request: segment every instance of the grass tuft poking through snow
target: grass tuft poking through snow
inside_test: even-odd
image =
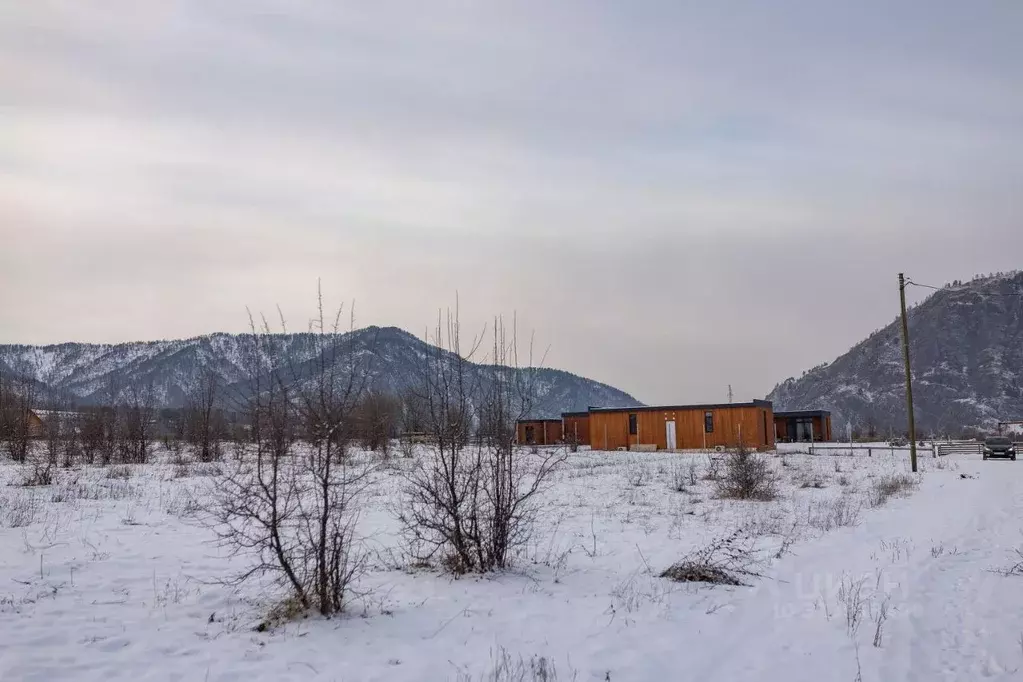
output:
[[[502,647],[492,656],[493,660],[491,669],[481,676],[475,677],[465,673],[460,673],[457,678],[457,682],[555,682],[559,679],[556,666],[553,660],[543,656],[532,656],[528,661],[520,656],[516,658]],[[578,675],[573,671],[571,677],[565,679],[572,680],[577,679]]]
[[[869,490],[868,498],[872,507],[879,507],[884,505],[893,497],[906,494],[918,485],[918,480],[907,474],[888,474],[874,481]]]

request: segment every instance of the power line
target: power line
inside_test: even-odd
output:
[[[904,282],[908,286],[913,286],[930,289],[937,291],[974,291],[972,287],[965,285],[954,287],[950,287],[946,286],[942,287],[926,284],[918,283],[908,279]],[[982,295],[1010,297],[1017,296],[1023,296],[1023,290],[1014,292],[975,292]]]

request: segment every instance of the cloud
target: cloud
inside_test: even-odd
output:
[[[858,3],[854,9],[794,0],[777,3],[435,3],[383,2],[357,8],[333,3],[182,1],[91,6],[69,1],[26,3],[8,11],[0,28],[0,300],[3,341],[117,340],[177,336],[245,327],[244,306],[308,313],[318,276],[337,299],[358,299],[361,321],[423,329],[457,292],[470,329],[499,312],[518,311],[521,328],[535,328],[551,364],[619,385],[647,401],[720,400],[730,382],[741,397],[761,396],[777,381],[833,357],[894,316],[893,277],[900,269],[936,283],[1017,265],[1023,169],[1023,56],[1015,34],[1023,10],[1008,3]]]

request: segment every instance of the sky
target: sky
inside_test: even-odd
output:
[[[1023,257],[1023,4],[1015,0],[695,2],[582,0],[494,2],[328,2],[243,0],[37,1],[5,4],[0,34],[0,343],[112,342],[185,337],[247,328],[246,308],[272,312],[280,305],[293,330],[304,327],[315,306],[318,280],[330,305],[355,300],[357,324],[397,325],[421,336],[455,300],[468,337],[497,315],[514,316],[523,346],[530,338],[543,363],[618,386],[647,403],[706,402],[763,397],[779,381],[840,355],[898,314],[897,272],[932,285],[1020,266]]]

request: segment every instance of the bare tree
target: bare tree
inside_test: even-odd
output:
[[[391,395],[381,392],[367,392],[357,407],[356,419],[358,436],[363,447],[372,451],[381,451],[385,456],[389,453],[391,439],[396,433],[401,413],[401,403]]]
[[[27,365],[16,369],[0,372],[0,438],[8,455],[14,462],[25,463],[30,453],[34,434],[32,412],[37,399],[37,385],[31,367]]]
[[[529,412],[533,404],[535,369],[519,367],[514,328],[509,339],[502,320],[496,319],[493,330],[493,354],[488,365],[478,366],[470,361],[482,344],[478,336],[467,353],[462,353],[457,309],[447,315],[446,328],[438,322],[430,352],[426,353],[418,392],[426,411],[431,446],[406,475],[404,506],[400,517],[413,550],[427,560],[439,554],[446,567],[454,571],[489,571],[509,565],[511,550],[525,542],[532,530],[538,493],[566,454],[559,448],[533,454],[514,447],[514,422]],[[475,425],[475,437],[470,445],[465,437],[471,425]]]
[[[221,405],[221,379],[212,368],[207,368],[201,372],[189,397],[180,422],[183,439],[191,446],[198,461],[210,462],[222,459],[222,444],[226,434],[226,425]]]
[[[484,473],[482,487],[486,502],[482,516],[485,520],[484,531],[483,569],[507,567],[511,550],[522,545],[529,539],[537,512],[536,497],[557,467],[565,460],[566,452],[561,448],[548,448],[541,451],[526,450],[514,447],[516,422],[530,414],[535,404],[537,371],[533,364],[531,344],[526,367],[519,366],[517,331],[514,323],[509,337],[502,319],[496,318],[493,327],[493,351],[489,382],[479,403],[480,424],[487,426],[482,438]]]
[[[367,372],[355,350],[353,327],[342,335],[340,310],[330,326],[325,319],[321,297],[316,320],[311,324],[312,361],[298,362],[280,336],[274,335],[265,319],[258,329],[254,321],[246,355],[251,393],[239,409],[248,418],[249,451],[229,470],[220,487],[215,511],[216,529],[222,542],[235,553],[251,555],[255,564],[236,579],[240,581],[261,573],[278,577],[301,609],[314,608],[327,617],[345,608],[352,584],[365,563],[356,543],[357,497],[368,479],[369,469],[352,461],[347,451],[355,409],[366,388]],[[309,442],[297,443],[301,425]],[[281,328],[287,330],[282,315]]]
[[[368,467],[355,465],[347,455],[348,437],[353,429],[356,408],[367,391],[368,368],[362,365],[355,347],[354,310],[346,334],[342,334],[340,321],[344,309],[339,309],[329,327],[325,318],[321,293],[318,299],[318,314],[310,329],[314,348],[312,375],[297,392],[304,421],[312,427],[310,455],[304,459],[306,475],[312,484],[312,494],[300,497],[303,542],[314,554],[315,592],[320,613],[326,616],[343,610],[347,589],[362,566],[362,560],[354,546],[355,498],[364,486],[369,474]]]
[[[103,390],[103,406],[98,408],[102,434],[102,438],[99,445],[100,464],[109,465],[123,449],[122,442],[122,410],[118,407],[121,401],[121,391],[112,376],[106,383]]]
[[[425,428],[430,436],[431,446],[424,457],[417,460],[406,476],[404,507],[400,516],[413,552],[431,560],[439,553],[447,567],[456,571],[467,571],[479,566],[480,533],[478,512],[482,466],[464,447],[468,439],[468,417],[473,395],[478,395],[479,374],[470,363],[480,344],[476,339],[467,353],[462,351],[460,326],[457,306],[454,312],[448,311],[445,325],[440,317],[424,358],[417,386],[410,390],[422,409]]]
[[[122,408],[118,421],[121,428],[121,438],[122,462],[144,464],[148,462],[153,440],[153,436],[156,419],[155,394],[152,384],[143,385],[133,384],[126,392],[126,403]]]
[[[88,408],[81,413],[79,419],[79,436],[83,459],[86,464],[91,465],[95,463],[98,455],[102,451],[106,436],[104,428],[104,408]]]

